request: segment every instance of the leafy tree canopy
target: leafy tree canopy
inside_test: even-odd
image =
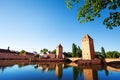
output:
[[[108,10],[109,12],[108,16],[105,17],[103,21],[103,24],[106,25],[107,28],[112,29],[115,27],[116,27],[120,26],[120,11],[119,13],[120,9],[119,11],[120,7],[120,0],[65,0],[65,2],[67,6],[67,7],[71,9],[74,5],[78,4],[79,5],[78,10],[78,17],[77,17],[81,24],[82,23],[92,21],[94,21],[96,17],[97,18],[98,18],[102,16],[100,13],[100,12],[104,10]],[[81,5],[83,4],[79,4],[82,2],[79,1],[84,1],[83,3],[85,4]]]
[[[21,50],[20,52],[21,54],[27,52],[25,50]]]
[[[42,53],[44,53],[48,52],[48,49],[45,48],[39,51]]]
[[[56,49],[55,49],[51,52],[54,53],[56,54]]]

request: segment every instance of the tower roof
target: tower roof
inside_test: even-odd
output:
[[[82,40],[89,39],[93,40],[87,33],[82,39]]]
[[[61,47],[62,49],[62,45],[60,44],[56,47]]]

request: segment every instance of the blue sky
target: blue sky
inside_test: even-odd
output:
[[[119,36],[120,32],[120,28],[115,28],[112,30],[106,29],[106,27],[102,24],[101,20],[104,18],[96,19],[95,21],[87,23],[81,24],[77,20],[77,10],[79,10],[75,7],[72,9],[71,10],[67,9],[65,4],[64,0],[0,0],[0,48],[4,48],[5,50],[9,45],[10,47],[10,49],[19,51],[23,49],[31,52],[35,51],[39,52],[41,49],[46,48],[49,50],[51,50],[55,49],[58,44],[62,44],[63,47],[65,52],[71,51],[72,42],[73,43],[74,43],[81,47],[81,39],[85,36],[83,35],[88,34],[93,38],[94,42],[95,50],[99,52],[102,46],[104,47],[106,51],[113,50],[115,50],[120,51],[120,46],[119,48],[120,42],[120,38]],[[107,11],[103,11],[102,14],[103,17],[105,17],[107,13]]]

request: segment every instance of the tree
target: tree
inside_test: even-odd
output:
[[[120,0],[65,0],[65,2],[68,8],[70,9],[75,5],[77,4],[78,6],[78,15],[77,17],[79,22],[80,20],[80,23],[89,22],[89,21],[93,21],[97,18],[101,17],[101,13],[103,10],[107,10],[108,14],[109,12],[108,16],[105,17],[103,21],[103,24],[106,25],[107,28],[112,29],[115,27],[116,27],[120,26],[120,12],[118,11],[120,8]],[[84,2],[83,6],[80,1],[84,1],[83,4]]]
[[[100,59],[104,59],[104,57],[103,57],[101,52],[95,52],[95,57]]]
[[[45,49],[40,50],[40,52],[46,54],[44,53],[48,52],[48,49],[44,48]]]
[[[35,54],[35,58],[39,58],[39,54]]]
[[[35,54],[37,54],[37,52],[35,51],[32,52]]]
[[[70,52],[66,53],[68,54],[68,57],[72,57],[72,53]]]
[[[119,58],[120,56],[120,52],[116,51],[110,51],[106,52],[106,57],[109,58]]]
[[[77,46],[76,48],[76,46],[73,42],[72,47],[72,57],[76,57]]]
[[[101,47],[101,52],[103,57],[106,58],[106,56],[105,51],[103,47]]]
[[[25,50],[21,50],[19,53],[19,55],[22,55],[26,53],[26,51]]]
[[[52,53],[56,54],[56,50],[55,48],[52,52]]]
[[[82,57],[82,51],[79,46],[78,46],[76,54],[76,57]]]

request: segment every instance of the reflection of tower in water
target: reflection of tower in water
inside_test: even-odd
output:
[[[56,75],[58,78],[59,80],[62,76],[62,71],[63,73],[62,64],[56,64],[55,71]]]
[[[98,77],[97,70],[90,68],[92,69],[83,69],[84,75],[84,80],[98,80]]]

